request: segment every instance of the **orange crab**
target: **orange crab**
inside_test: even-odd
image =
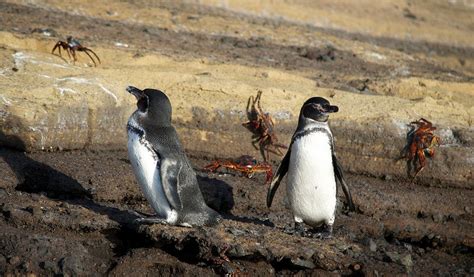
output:
[[[208,165],[203,168],[205,170],[211,172],[216,172],[217,169],[221,167],[232,170],[237,171],[241,173],[248,178],[252,178],[254,173],[266,172],[266,184],[272,179],[273,175],[272,169],[271,165],[265,162],[259,163],[253,156],[244,155],[234,160],[226,159],[228,160],[217,160],[213,161]]]
[[[280,148],[286,149],[287,146],[279,143],[275,133],[274,132],[274,122],[272,118],[269,113],[264,113],[261,107],[260,102],[262,91],[258,91],[256,97],[251,96],[248,101],[247,108],[247,117],[250,120],[241,124],[250,130],[253,134],[252,138],[253,138],[252,144],[256,148],[256,143],[259,143],[260,151],[265,161],[267,161],[269,157],[269,152],[271,152],[279,155],[283,155]],[[270,149],[271,146],[274,149]]]
[[[415,171],[413,179],[423,170],[426,165],[426,157],[433,158],[435,154],[435,146],[439,146],[441,141],[439,137],[434,134],[434,130],[437,128],[433,126],[431,122],[421,117],[418,121],[411,122],[412,128],[407,135],[407,139],[408,143],[404,150],[405,150],[405,158],[407,159],[408,169],[408,174],[410,177],[412,169]]]

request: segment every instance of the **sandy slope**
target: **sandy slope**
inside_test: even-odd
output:
[[[1,184],[3,225],[8,231],[1,239],[6,243],[24,241],[49,249],[48,257],[65,258],[49,266],[36,259],[30,268],[43,273],[86,273],[93,268],[95,272],[126,274],[128,264],[146,264],[152,273],[154,265],[161,272],[211,272],[196,264],[211,261],[205,255],[215,255],[221,240],[235,241],[231,258],[240,260],[251,273],[292,272],[309,267],[344,273],[355,271],[354,264],[363,264],[367,274],[388,267],[387,273],[411,272],[414,261],[422,274],[435,262],[443,272],[469,271],[466,265],[472,257],[464,253],[472,250],[472,236],[465,231],[472,228],[472,175],[474,148],[474,48],[474,6],[468,1],[270,1],[135,1],[52,1],[0,1],[0,143],[27,150],[88,149],[125,149],[125,123],[135,104],[133,98],[123,90],[127,85],[160,88],[170,96],[174,111],[174,121],[183,142],[196,164],[202,166],[212,157],[227,158],[246,154],[259,155],[250,142],[250,133],[240,125],[246,120],[245,110],[248,97],[263,90],[262,107],[276,119],[276,130],[281,142],[288,143],[295,126],[300,106],[310,96],[319,95],[327,98],[341,110],[330,118],[338,153],[356,188],[355,199],[362,211],[349,217],[341,214],[341,225],[348,225],[350,230],[338,229],[339,237],[331,244],[307,242],[324,250],[317,253],[295,248],[300,239],[280,234],[282,230],[268,227],[269,219],[281,229],[289,222],[283,200],[272,214],[257,201],[265,193],[256,182],[234,177],[201,178],[207,188],[217,184],[229,189],[237,204],[230,210],[222,209],[228,221],[217,231],[176,230],[172,228],[130,226],[127,207],[146,210],[147,205],[137,189],[122,152],[73,152],[24,154],[3,149],[0,171],[5,177]],[[434,160],[418,179],[416,185],[406,183],[405,163],[395,161],[404,145],[409,122],[422,117],[432,120],[443,143]],[[50,52],[55,43],[71,34],[98,54],[102,62],[96,68],[82,52],[75,64]],[[0,260],[12,272],[28,272],[15,258],[32,255],[25,242],[19,251],[5,249]],[[53,250],[68,242],[76,256]],[[170,263],[158,266],[147,262],[147,254]],[[79,193],[78,199],[62,201],[60,193]],[[15,237],[22,225],[33,235]],[[185,256],[186,246],[200,253],[190,257]],[[379,251],[370,251],[369,239],[376,241]],[[53,237],[52,242],[35,237],[44,233]],[[82,235],[97,242],[97,247],[83,241]],[[142,246],[157,243],[156,253]],[[123,169],[118,177],[112,172],[114,166]],[[36,212],[40,204],[46,207],[46,214]],[[102,258],[88,269],[94,255]],[[77,161],[87,170],[77,170],[73,165]],[[431,203],[444,203],[438,212]],[[268,234],[277,238],[273,241],[263,240]],[[249,233],[249,241],[241,230],[255,230]],[[212,198],[218,199],[222,192],[216,192]],[[280,157],[271,155],[274,164]]]

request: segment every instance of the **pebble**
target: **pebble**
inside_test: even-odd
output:
[[[11,265],[16,265],[20,262],[20,258],[18,256],[14,256],[10,258],[9,259],[8,263]]]
[[[234,227],[229,227],[231,228],[227,228],[227,232],[228,232],[235,236],[241,236],[246,234],[246,231],[238,229]]]
[[[45,262],[41,262],[39,265],[41,268],[47,271],[55,272],[57,271],[57,267],[56,264],[51,261],[43,261]]]
[[[405,231],[411,233],[416,231],[416,228],[411,225],[407,225],[405,228]]]
[[[407,268],[411,268],[413,266],[413,262],[412,258],[410,254],[403,256],[400,260],[401,264],[405,266]]]
[[[233,257],[243,257],[247,255],[248,253],[245,251],[241,245],[237,245],[233,247],[227,252],[227,254],[228,256]]]
[[[307,248],[303,250],[303,253],[304,257],[309,259],[310,258],[314,256],[312,255],[314,255],[316,251],[312,248]]]
[[[342,252],[349,248],[349,245],[342,243],[338,243],[337,245],[336,243],[336,248],[340,251]]]
[[[377,250],[377,246],[375,242],[371,239],[369,239],[369,248],[371,252],[376,252]]]
[[[6,262],[7,264],[7,259],[1,254],[0,255],[0,268],[5,268]]]
[[[423,211],[419,211],[417,215],[418,218],[426,218],[427,216],[425,212]]]
[[[312,261],[304,259],[298,258],[294,259],[291,259],[292,264],[305,268],[312,269],[316,266],[315,265]]]
[[[385,252],[386,258],[383,260],[387,260],[391,262],[396,262],[400,260],[400,255],[398,253],[394,252],[385,251],[387,252]]]
[[[25,271],[29,271],[31,268],[31,262],[27,261],[25,261],[21,264],[21,268]]]
[[[43,212],[40,207],[34,206],[29,206],[25,209],[29,212],[35,217],[41,216],[43,213]]]
[[[433,220],[435,223],[439,223],[443,222],[444,216],[442,214],[438,213],[436,214],[435,214],[432,216]]]

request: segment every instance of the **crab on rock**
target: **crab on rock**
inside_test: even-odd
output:
[[[68,36],[66,42],[62,41],[58,41],[53,48],[51,53],[55,54],[54,53],[57,48],[60,55],[58,56],[62,57],[61,52],[61,48],[67,52],[69,59],[73,58],[73,62],[77,61],[76,51],[83,52],[87,54],[94,64],[94,66],[97,66],[96,62],[93,57],[89,54],[89,52],[93,54],[96,58],[99,63],[101,63],[100,59],[94,51],[88,48],[81,45],[79,41],[70,36]]]
[[[410,177],[412,171],[414,171],[413,179],[423,170],[426,165],[426,157],[433,158],[435,154],[435,146],[440,146],[440,138],[434,134],[434,130],[437,128],[433,126],[431,122],[421,117],[418,121],[411,122],[412,128],[407,135],[407,144],[404,149],[405,155],[406,160],[407,158],[408,170],[407,172]]]
[[[280,148],[286,149],[287,146],[279,143],[276,135],[274,131],[274,122],[272,118],[269,113],[264,113],[261,107],[260,102],[262,91],[258,91],[257,95],[255,99],[251,96],[248,101],[247,108],[247,116],[249,121],[243,123],[242,125],[249,129],[253,134],[252,139],[253,139],[252,143],[256,148],[256,143],[259,143],[260,151],[265,161],[267,161],[269,157],[269,152],[271,152],[279,155],[283,155]]]

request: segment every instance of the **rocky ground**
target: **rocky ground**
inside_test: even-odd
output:
[[[257,1],[202,1],[196,2],[102,1],[93,5],[83,0],[65,2],[51,1],[0,1],[0,170],[0,270],[1,274],[72,275],[220,275],[236,272],[251,275],[424,275],[474,275],[473,201],[474,113],[474,66],[473,5],[468,1],[360,1],[273,1],[271,5]],[[271,209],[265,207],[266,188],[264,175],[250,179],[234,174],[210,174],[200,170],[213,159],[260,154],[250,145],[251,134],[240,124],[246,120],[245,109],[248,97],[263,91],[262,105],[276,120],[276,131],[282,143],[288,143],[295,126],[300,106],[310,96],[319,95],[327,98],[341,109],[330,121],[336,141],[336,150],[347,174],[358,211],[349,213],[344,211],[342,194],[333,239],[326,241],[286,234],[292,222],[282,186]],[[125,150],[125,121],[134,108],[134,100],[123,89],[129,85],[164,89],[172,101],[174,123],[198,174],[201,188],[209,205],[225,216],[223,222],[215,228],[191,228],[136,224],[131,210],[151,212],[135,181]],[[407,124],[424,116],[435,124],[442,143],[432,161],[414,182],[406,177],[406,163],[397,159],[406,142]],[[76,64],[50,53],[55,43],[71,34],[99,55],[101,62],[96,68],[82,52]],[[278,156],[271,155],[274,170],[278,164]]]
[[[291,226],[291,216],[286,206],[283,190],[278,192],[272,209],[265,208],[266,188],[263,175],[250,179],[229,174],[207,174],[198,170],[208,163],[205,156],[190,153],[199,176],[200,185],[209,205],[222,213],[225,219],[217,228],[191,228],[135,224],[130,209],[151,213],[150,208],[136,185],[125,151],[105,152],[75,151],[68,152],[27,154],[3,149],[1,154],[4,159],[0,169],[4,174],[0,192],[4,202],[1,206],[1,223],[2,227],[0,264],[4,272],[21,273],[85,275],[94,274],[130,275],[134,273],[160,275],[213,275],[239,271],[252,275],[286,274],[295,272],[383,275],[404,274],[462,275],[472,273],[473,223],[472,211],[474,194],[471,190],[428,187],[410,184],[399,180],[386,180],[350,174],[347,179],[351,185],[358,212],[346,214],[339,212],[336,221],[334,238],[326,241],[286,234],[285,229]],[[230,262],[218,256],[225,249]]]

